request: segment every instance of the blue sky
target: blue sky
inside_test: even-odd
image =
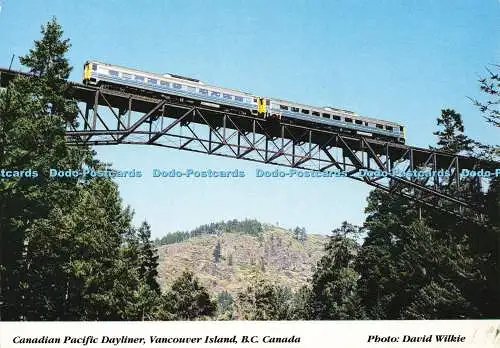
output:
[[[93,59],[159,73],[171,72],[194,77],[212,84],[314,105],[332,105],[352,110],[362,115],[403,122],[407,127],[407,142],[413,145],[425,147],[434,144],[435,120],[442,108],[453,108],[462,114],[468,135],[484,142],[494,143],[497,135],[492,127],[486,125],[467,97],[480,97],[477,80],[487,65],[500,62],[500,2],[496,0],[444,1],[297,1],[185,1],[178,0],[132,1],[4,0],[0,16],[0,66],[8,66],[12,54],[24,55],[39,36],[40,26],[55,15],[73,44],[68,58],[74,67],[71,80],[81,80],[83,61]],[[146,218],[152,226],[154,237],[169,231],[190,229],[204,223],[233,218],[253,218],[287,227],[304,226],[309,232],[328,233],[345,219],[360,225],[364,219],[363,212],[370,187],[348,179],[257,179],[254,174],[257,168],[275,169],[250,162],[145,146],[96,147],[100,159],[114,164],[117,169],[137,168],[147,173],[143,178],[119,181],[120,191],[125,203],[134,207],[136,224]],[[166,169],[183,168],[226,170],[240,169],[248,173],[244,179],[154,179],[148,173],[156,167]],[[17,59],[13,67],[20,68]]]

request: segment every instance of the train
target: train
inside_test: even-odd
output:
[[[253,115],[271,119],[277,119],[287,122],[312,125],[317,128],[337,131],[377,139],[405,144],[406,127],[399,123],[362,116],[351,111],[329,106],[320,107],[269,97],[258,96],[254,94],[207,84],[197,79],[169,73],[159,74],[128,68],[88,59],[83,66],[83,83],[89,85],[113,87],[123,89],[132,89],[168,95],[196,102],[203,106],[246,113]]]

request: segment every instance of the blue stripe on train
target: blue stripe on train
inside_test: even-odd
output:
[[[91,73],[93,77],[97,77],[103,80],[111,82],[119,82],[123,84],[125,82],[141,88],[147,87],[151,90],[160,92],[167,91],[175,95],[187,97],[190,97],[204,101],[246,108],[256,111],[255,105],[247,103],[229,100],[222,97],[214,97],[197,93],[186,92],[176,88],[170,87],[171,83],[167,86],[160,86],[145,82],[141,82],[133,79],[115,77],[107,75]],[[382,131],[371,127],[355,125],[329,119],[325,119],[318,116],[311,116],[280,110],[282,115],[289,118],[302,120],[345,128],[376,134],[379,134],[398,138],[400,134],[394,134],[388,131]]]

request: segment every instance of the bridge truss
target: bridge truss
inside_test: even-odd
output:
[[[485,207],[480,204],[473,204],[470,196],[462,189],[464,185],[481,185],[480,178],[472,180],[459,174],[464,169],[474,170],[481,169],[494,171],[498,163],[482,161],[472,158],[362,137],[336,131],[321,130],[305,125],[228,112],[227,110],[206,107],[166,95],[149,96],[115,90],[79,85],[74,85],[74,95],[81,105],[78,125],[68,125],[67,134],[69,143],[93,145],[132,144],[151,145],[251,161],[311,171],[332,171],[345,172],[346,176],[396,195],[408,198],[420,204],[444,211],[459,217],[480,222],[484,219]],[[433,175],[424,178],[406,174],[414,170],[423,171],[432,171]],[[383,175],[373,176],[361,175],[365,171],[380,171]],[[447,175],[442,175],[444,171],[448,171]]]
[[[460,175],[462,169],[475,170],[482,169],[492,171],[500,167],[500,163],[451,154],[353,135],[332,130],[317,129],[307,124],[294,123],[235,113],[219,108],[209,108],[185,99],[167,95],[147,95],[142,91],[124,91],[88,86],[73,82],[69,97],[79,102],[79,114],[75,123],[67,125],[67,142],[74,145],[101,145],[134,144],[149,145],[227,157],[311,171],[334,171],[345,172],[346,176],[393,194],[405,197],[419,204],[446,212],[466,220],[482,223],[485,217],[486,206],[475,199],[467,188],[471,186],[481,187],[484,181],[477,177],[473,179]],[[19,73],[0,69],[0,87],[5,87],[12,78]],[[422,177],[405,175],[415,170],[434,172],[432,176]],[[381,171],[387,176],[373,176],[359,175],[364,171]],[[440,171],[448,171],[447,175],[441,175]]]

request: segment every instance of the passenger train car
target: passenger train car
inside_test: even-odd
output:
[[[231,109],[265,117],[276,118],[290,122],[308,124],[314,124],[320,128],[332,129],[373,138],[393,141],[401,143],[405,143],[405,127],[398,123],[361,116],[351,111],[330,107],[317,107],[309,105],[291,102],[274,98],[257,96],[252,94],[231,89],[207,85],[196,79],[173,74],[165,74],[161,75],[94,61],[87,61],[84,66],[83,84],[100,85],[104,84],[124,89],[138,89],[144,91],[157,92],[198,102],[207,107]]]

